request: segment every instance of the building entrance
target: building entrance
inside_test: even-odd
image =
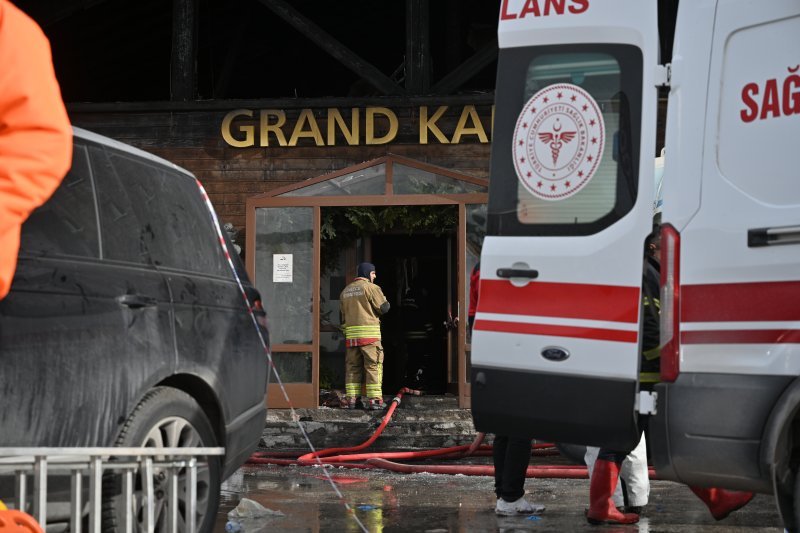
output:
[[[404,386],[421,390],[428,394],[444,394],[447,389],[448,340],[453,328],[448,320],[451,296],[448,290],[458,281],[451,279],[458,274],[450,268],[450,247],[453,240],[452,236],[419,235],[387,235],[373,237],[372,257],[380,278],[376,280],[392,304],[392,310],[383,318],[382,333],[385,354],[383,387],[385,393],[392,393]]]
[[[246,263],[250,275],[264,300],[269,317],[273,364],[285,387],[270,386],[267,400],[270,407],[317,407],[320,388],[343,385],[344,345],[339,322],[339,293],[355,277],[355,266],[362,260],[376,264],[378,281],[393,307],[381,324],[385,356],[383,392],[388,395],[407,385],[437,394],[448,392],[458,395],[460,407],[469,407],[469,346],[466,334],[469,274],[480,253],[487,200],[487,181],[397,156],[391,155],[247,199]],[[423,230],[427,216],[414,218],[412,211],[452,214],[452,222]],[[378,219],[384,220],[383,230],[362,231]],[[356,219],[361,223],[356,236],[346,234]],[[409,220],[420,222],[420,226],[408,225]]]

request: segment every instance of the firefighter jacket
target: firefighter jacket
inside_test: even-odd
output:
[[[660,269],[657,260],[651,257],[645,259],[642,294],[642,316],[643,320],[641,348],[642,352],[640,371],[640,382],[653,384],[659,382],[660,352],[659,344],[660,336],[660,306],[659,291]]]
[[[342,325],[344,329],[346,343],[347,347],[361,346],[371,344],[381,339],[380,324],[379,316],[389,310],[389,304],[380,287],[364,278],[359,277],[345,287],[340,296]]]
[[[70,167],[72,152],[72,132],[54,72],[48,40],[35,22],[6,0],[0,0],[0,251],[0,299],[8,293],[15,272],[22,224],[33,210],[44,203],[53,193]]]

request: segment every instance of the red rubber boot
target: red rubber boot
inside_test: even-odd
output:
[[[706,505],[709,509],[713,517],[717,520],[721,520],[725,518],[733,512],[745,506],[754,497],[754,493],[723,490],[724,489],[689,487]]]
[[[624,514],[617,510],[611,498],[618,482],[619,474],[619,465],[611,461],[598,459],[595,464],[590,483],[590,507],[586,515],[588,522],[593,525],[608,524],[631,524],[639,521],[639,515],[630,513]]]

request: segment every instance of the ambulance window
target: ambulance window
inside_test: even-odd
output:
[[[497,103],[491,165],[488,233],[496,235],[586,235],[601,231],[629,212],[636,200],[640,118],[642,58],[638,48],[625,45],[572,45],[501,50],[497,84]]]

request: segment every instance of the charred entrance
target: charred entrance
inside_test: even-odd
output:
[[[449,246],[452,241],[451,236],[421,235],[381,235],[372,238],[372,257],[378,273],[378,282],[392,305],[392,310],[382,319],[382,333],[385,355],[383,385],[384,393],[391,393],[403,386],[424,390],[427,394],[444,394],[447,383],[447,358],[449,329],[446,325],[450,299],[449,289],[453,284],[452,273],[448,267]]]

